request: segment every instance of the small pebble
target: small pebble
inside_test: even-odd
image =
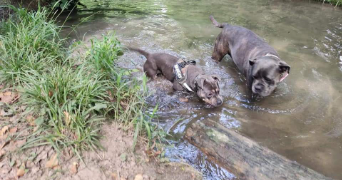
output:
[[[188,98],[180,98],[178,99],[182,102],[188,102]]]
[[[143,180],[143,176],[141,174],[137,174],[134,179],[135,180]]]

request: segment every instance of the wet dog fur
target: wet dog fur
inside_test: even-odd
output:
[[[182,69],[183,74],[186,73],[187,78],[186,82],[189,86],[197,95],[200,99],[209,104],[213,106],[218,106],[223,103],[222,96],[220,96],[220,89],[218,83],[221,79],[215,75],[207,75],[197,66],[191,64]],[[173,89],[177,91],[182,91],[187,90],[175,80],[175,75],[173,71],[173,67],[177,64],[180,58],[170,55],[166,53],[149,53],[143,50],[136,48],[129,47],[128,49],[139,53],[146,57],[146,61],[143,66],[143,69],[147,76],[152,79],[155,79],[158,73],[160,73],[168,80],[173,83]]]

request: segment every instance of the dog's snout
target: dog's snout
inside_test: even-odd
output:
[[[221,99],[217,99],[217,103],[218,105],[222,105],[223,101]]]
[[[256,86],[255,89],[256,92],[261,92],[262,90],[263,89],[259,86]]]
[[[257,86],[256,84],[254,88],[256,92],[261,92],[263,90],[264,86],[263,84],[257,84]]]

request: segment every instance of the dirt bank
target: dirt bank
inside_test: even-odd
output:
[[[35,130],[35,126],[29,116],[23,114],[23,108],[15,105],[21,95],[13,91],[1,90],[0,97],[1,106],[0,107],[0,170],[0,179],[8,180],[17,178],[24,179],[90,179],[94,180],[98,179],[137,180],[173,179],[177,180],[188,179],[202,179],[201,174],[190,166],[184,163],[174,163],[152,157],[162,152],[150,150],[146,151],[144,138],[139,139],[135,153],[132,149],[133,145],[133,130],[129,127],[125,127],[115,123],[109,123],[104,124],[101,131],[103,136],[101,143],[104,149],[100,151],[88,151],[83,154],[83,162],[79,160],[71,150],[67,150],[58,154],[52,147],[47,146],[43,146],[31,148],[21,153],[17,151],[26,141],[26,137],[32,134]],[[7,108],[4,103],[10,104],[11,108]],[[17,113],[13,113],[12,109],[16,110]]]

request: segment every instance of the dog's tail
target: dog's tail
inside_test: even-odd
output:
[[[147,58],[149,55],[149,53],[143,50],[137,48],[127,47],[129,50],[137,52],[141,54]]]
[[[229,25],[225,23],[219,23],[215,20],[213,16],[211,14],[210,19],[215,26],[219,28],[223,28],[225,25]]]

